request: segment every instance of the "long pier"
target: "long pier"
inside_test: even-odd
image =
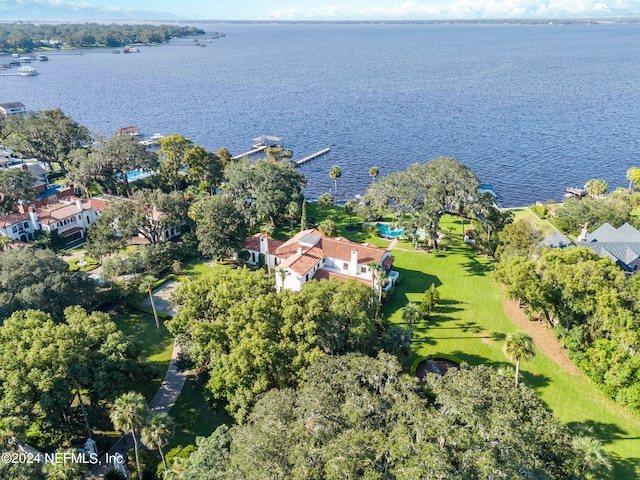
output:
[[[316,158],[324,155],[330,152],[330,147],[327,147],[304,158],[295,162],[296,165],[301,165],[307,162]]]
[[[249,156],[263,151],[268,147],[266,146],[261,146],[259,147],[254,149],[236,156],[232,157],[232,160],[238,160],[246,156]]]

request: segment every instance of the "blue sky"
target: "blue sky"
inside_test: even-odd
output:
[[[532,18],[560,18],[640,16],[640,0],[417,0],[413,1],[393,0],[188,0],[181,1],[171,0],[0,0],[0,20],[58,20],[123,19],[248,20],[386,20]]]

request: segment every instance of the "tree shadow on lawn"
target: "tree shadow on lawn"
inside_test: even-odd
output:
[[[505,361],[499,361],[491,360],[481,356],[457,350],[449,354],[471,365],[478,365],[482,364],[487,365],[495,369],[503,369],[515,372],[515,364],[508,361],[505,357]],[[522,362],[520,370],[520,381],[533,389],[544,387],[550,385],[551,381],[550,377],[540,374],[533,374],[526,370],[526,362]],[[497,337],[503,334],[495,334]]]
[[[626,437],[627,432],[615,424],[598,422],[592,420],[588,420],[583,422],[571,422],[566,425],[575,433],[578,434],[583,434],[596,437],[603,441],[603,443],[608,444],[618,440],[633,440],[639,438],[630,438]]]
[[[613,443],[614,441],[635,440],[640,439],[639,437],[627,437],[627,432],[615,424],[599,422],[588,420],[583,422],[571,422],[566,425],[576,434],[582,434],[595,437],[602,441],[605,445]],[[614,465],[614,469],[610,478],[624,478],[628,479],[637,478],[636,473],[640,468],[640,458],[636,457],[630,458],[621,458],[614,452],[609,453]]]
[[[476,254],[470,254],[468,253],[465,255],[469,260],[461,265],[467,272],[469,276],[485,276],[491,272],[494,268],[492,264],[479,261]]]

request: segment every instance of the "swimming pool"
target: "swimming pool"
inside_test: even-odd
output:
[[[377,223],[376,226],[381,236],[394,237],[398,237],[402,235],[403,233],[403,229],[390,229],[388,224],[385,224]]]

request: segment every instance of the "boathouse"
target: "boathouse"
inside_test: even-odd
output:
[[[0,114],[7,115],[19,113],[26,113],[26,106],[20,102],[11,102],[5,103],[0,104]]]

